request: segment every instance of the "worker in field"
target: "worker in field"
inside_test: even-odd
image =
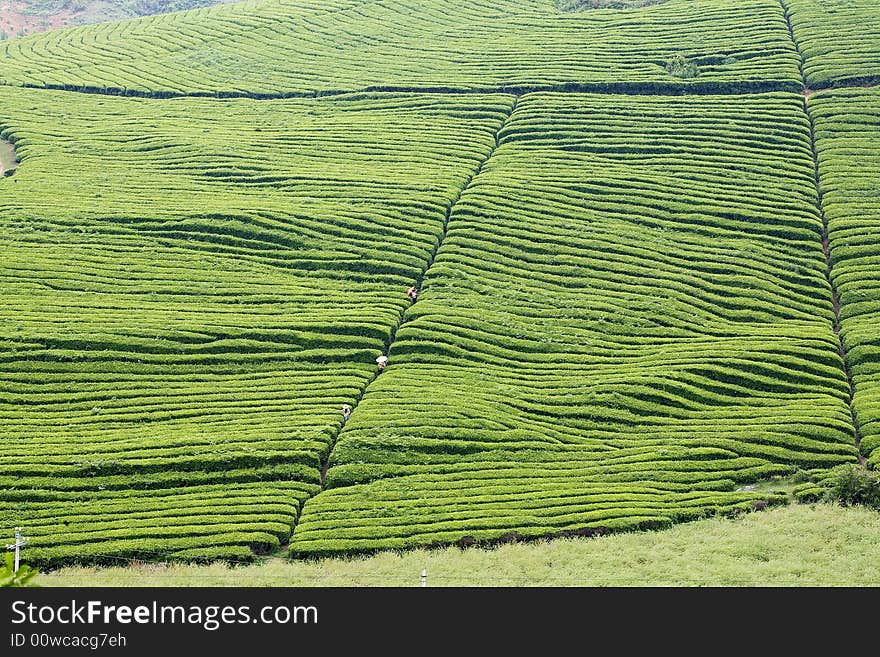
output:
[[[414,286],[410,286],[407,291],[407,296],[412,300],[410,301],[414,302],[417,300],[418,295],[418,291],[416,287]]]
[[[343,424],[345,424],[349,418],[351,413],[351,407],[347,404],[343,404],[342,406]]]
[[[384,355],[380,355],[376,360],[379,374],[387,367],[388,357]]]

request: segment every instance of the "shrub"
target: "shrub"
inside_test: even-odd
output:
[[[880,473],[866,469],[857,465],[846,465],[834,469],[827,481],[827,498],[847,506],[862,505],[880,510]]]
[[[691,79],[696,77],[699,73],[699,69],[697,65],[680,54],[676,55],[666,62],[666,71],[671,75],[683,79]]]

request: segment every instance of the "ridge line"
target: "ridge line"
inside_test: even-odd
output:
[[[418,278],[415,284],[416,289],[420,291],[427,275],[434,263],[438,253],[447,235],[452,212],[466,191],[480,174],[486,164],[494,155],[500,144],[500,134],[509,122],[519,103],[520,95],[516,94],[512,104],[505,114],[504,118],[493,133],[494,143],[487,154],[479,162],[473,173],[468,175],[454,198],[450,200],[446,207],[441,233],[424,268]],[[326,477],[332,455],[345,426],[344,422],[332,438],[326,458],[321,465],[320,474],[321,491],[326,490]],[[406,311],[418,302],[418,298],[402,310],[398,322],[392,328],[389,338],[383,350],[383,355],[388,356],[391,348],[395,341],[398,330],[408,322],[405,318]],[[361,399],[365,396],[370,386],[379,376],[379,372],[374,372],[373,376],[369,379],[355,399],[351,407],[351,414],[355,412]]]
[[[825,275],[831,291],[834,316],[832,326],[833,331],[838,340],[838,348],[842,363],[843,370],[848,386],[848,402],[856,447],[860,464],[865,467],[866,459],[861,450],[861,430],[854,404],[855,398],[855,384],[847,359],[847,349],[841,332],[840,297],[833,275],[834,264],[832,259],[828,219],[825,213],[821,183],[818,151],[816,141],[815,122],[809,110],[808,100],[813,91],[809,88],[804,68],[805,57],[797,42],[785,0],[779,0],[792,43],[799,57],[799,69],[802,79],[803,111],[808,121],[811,152],[813,161],[816,196],[816,205],[822,224],[821,243],[825,264]]]

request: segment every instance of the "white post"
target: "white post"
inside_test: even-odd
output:
[[[421,587],[424,588],[427,586],[427,570],[425,567],[422,571],[421,576]]]
[[[29,540],[22,538],[21,527],[15,527],[15,540],[14,544],[7,544],[5,549],[10,550],[14,549],[14,570],[17,571],[20,566],[20,550]]]

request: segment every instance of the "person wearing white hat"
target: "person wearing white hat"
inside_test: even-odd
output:
[[[388,357],[384,355],[380,355],[376,360],[379,372],[383,371],[387,365]]]

